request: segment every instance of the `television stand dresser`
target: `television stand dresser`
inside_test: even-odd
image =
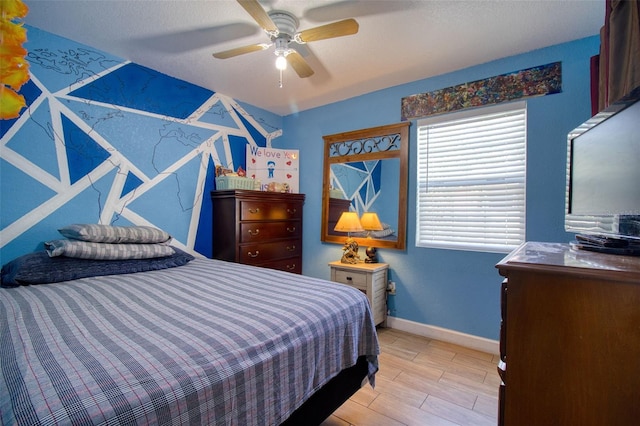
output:
[[[640,422],[640,257],[620,256],[572,249],[566,244],[527,242],[497,264],[500,274],[506,278],[502,284],[501,299],[502,320],[500,334],[500,361],[499,372],[502,378],[499,395],[499,424],[510,426],[533,425],[631,425]]]
[[[212,229],[213,237],[212,258],[297,273],[302,274],[302,226],[304,194],[265,192],[249,190],[219,190],[211,192],[213,219]]]

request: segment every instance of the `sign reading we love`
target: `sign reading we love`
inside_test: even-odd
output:
[[[257,147],[248,145],[246,155],[247,177],[253,178],[261,181],[261,191],[275,190],[278,193],[288,188],[288,192],[295,193],[299,192],[299,150],[289,150]]]

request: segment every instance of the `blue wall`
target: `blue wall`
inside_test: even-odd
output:
[[[340,259],[341,246],[320,243],[322,164],[316,160],[323,155],[323,135],[400,122],[400,98],[557,61],[562,61],[563,93],[527,99],[528,116],[527,153],[527,241],[541,241],[568,242],[571,238],[564,230],[564,200],[567,133],[590,117],[590,57],[598,53],[600,39],[596,36],[483,64],[448,74],[398,86],[285,117],[282,143],[284,148],[300,149],[300,191],[306,193],[304,224],[304,274],[324,278],[329,278],[328,262]],[[416,197],[416,123],[412,122],[410,130],[410,153],[407,251],[379,250],[381,260],[390,264],[392,278],[397,284],[397,296],[390,296],[389,307],[395,317],[498,340],[499,318],[499,286],[501,279],[494,266],[505,254],[419,248],[415,247]]]
[[[18,120],[0,122],[0,262],[41,248],[44,240],[58,238],[57,227],[76,222],[156,225],[172,234],[177,244],[193,252],[210,255],[211,215],[208,192],[212,187],[213,164],[242,164],[246,143],[264,147],[273,139],[275,148],[300,150],[300,192],[306,194],[304,221],[304,275],[329,278],[328,263],[341,257],[340,245],[320,243],[322,169],[323,135],[400,122],[400,101],[403,97],[557,61],[562,61],[563,93],[528,99],[527,241],[570,241],[563,228],[566,134],[590,116],[589,58],[598,52],[599,38],[593,37],[483,64],[460,71],[391,88],[289,116],[281,117],[85,46],[30,27],[27,46],[33,80],[22,88],[30,106]],[[379,250],[380,258],[391,265],[391,278],[397,283],[397,295],[389,298],[390,311],[395,317],[493,339],[498,339],[500,278],[494,266],[504,255],[500,254],[415,248],[415,123],[411,123],[410,144],[408,238],[406,251]],[[189,96],[165,96],[173,90],[189,92]],[[164,90],[146,90],[159,81]]]
[[[61,238],[56,229],[71,223],[100,223],[120,225],[151,225],[162,229],[174,236],[173,244],[195,254],[211,256],[212,222],[210,192],[213,188],[215,165],[221,165],[235,169],[246,166],[246,145],[271,147],[271,140],[281,135],[282,117],[236,101],[222,94],[174,78],[76,42],[27,26],[27,48],[31,79],[21,90],[29,105],[16,120],[0,120],[0,264],[17,256],[43,248],[43,241]]]

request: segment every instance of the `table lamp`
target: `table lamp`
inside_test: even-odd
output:
[[[376,213],[374,212],[364,212],[360,220],[362,226],[367,232],[367,238],[371,239],[371,231],[382,230],[384,229]],[[366,250],[367,258],[365,259],[365,263],[377,263],[376,247],[370,245]]]
[[[354,239],[350,237],[350,232],[360,232],[365,231],[360,221],[356,212],[343,212],[340,217],[334,228],[335,231],[348,233],[348,237],[343,247],[343,254],[341,260],[342,263],[356,264],[361,261],[358,255],[358,244]]]

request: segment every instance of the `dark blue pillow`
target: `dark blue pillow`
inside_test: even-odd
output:
[[[23,255],[2,266],[1,275],[1,287],[14,287],[22,285],[51,283],[95,276],[122,274],[164,269],[184,265],[195,258],[192,255],[172,246],[175,253],[165,257],[145,259],[99,260],[73,258],[62,256],[50,258],[45,251]]]

